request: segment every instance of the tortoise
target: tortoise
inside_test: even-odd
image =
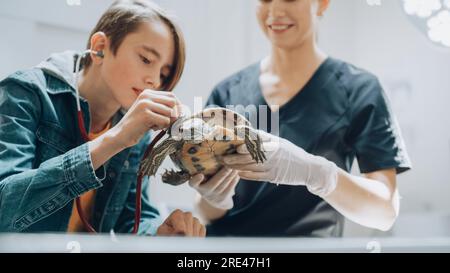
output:
[[[261,163],[265,161],[266,157],[262,147],[262,139],[255,129],[251,127],[250,122],[243,116],[238,113],[226,108],[215,107],[217,108],[208,108],[198,113],[188,117],[180,117],[168,130],[168,137],[158,144],[142,159],[139,171],[140,175],[154,176],[165,158],[169,155],[174,164],[181,170],[166,170],[162,175],[162,182],[176,186],[183,184],[196,174],[201,173],[208,179],[220,170],[223,166],[222,156],[230,154],[236,153],[239,145],[245,144],[251,156],[257,163]]]

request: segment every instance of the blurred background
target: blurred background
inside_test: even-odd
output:
[[[393,229],[386,233],[379,233],[347,221],[344,234],[348,237],[371,236],[425,237],[450,235],[450,43],[450,0],[444,0],[338,0],[332,0],[330,8],[324,16],[319,31],[319,43],[331,56],[342,59],[368,70],[377,75],[385,87],[400,125],[413,166],[413,170],[399,176],[398,181],[402,198],[400,215]],[[187,43],[187,63],[184,75],[175,92],[182,102],[191,108],[203,105],[215,84],[236,71],[259,60],[268,53],[269,47],[257,24],[255,16],[255,0],[154,0],[176,15],[185,35]],[[0,80],[17,70],[34,66],[54,52],[84,49],[90,32],[102,13],[113,1],[107,0],[20,0],[2,1],[0,3]],[[162,184],[157,176],[151,183],[151,198],[164,214],[175,208],[191,210],[195,192],[187,186],[175,187]],[[356,163],[352,172],[359,173]],[[171,162],[164,162],[165,167],[170,167]]]

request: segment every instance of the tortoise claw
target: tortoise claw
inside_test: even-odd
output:
[[[165,171],[162,175],[162,180],[163,182],[171,185],[176,186],[183,184],[189,180],[190,178],[190,174],[184,171],[178,171],[178,172],[174,170],[165,170]]]
[[[254,131],[247,127],[248,128],[244,128],[245,132],[245,138],[244,136],[245,143],[249,152],[251,156],[256,162],[257,163],[263,163],[266,159],[265,153],[264,152],[262,148],[262,140],[260,136]]]

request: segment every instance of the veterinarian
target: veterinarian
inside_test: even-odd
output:
[[[204,184],[202,174],[191,178],[190,185],[198,191],[196,207],[208,225],[208,236],[342,236],[344,217],[363,226],[385,231],[391,228],[399,213],[399,194],[395,176],[411,168],[400,132],[383,89],[376,77],[368,72],[343,61],[330,57],[318,47],[316,33],[319,19],[326,13],[330,0],[258,0],[257,5],[257,18],[261,28],[271,45],[271,51],[267,57],[224,80],[213,90],[207,104],[225,107],[229,105],[258,106],[269,106],[269,118],[276,112],[279,116],[279,137],[264,133],[267,161],[262,164],[254,163],[244,146],[239,147],[238,154],[223,159],[228,166]],[[362,176],[349,173],[356,157]]]
[[[106,232],[131,233],[134,227],[137,172],[140,160],[150,139],[149,130],[165,128],[177,117],[178,100],[171,92],[181,77],[185,62],[185,48],[182,33],[172,20],[155,4],[141,0],[125,0],[116,2],[103,14],[89,38],[87,54],[71,52],[57,53],[36,67],[16,72],[0,82],[0,232]],[[146,235],[172,235],[205,236],[205,228],[192,214],[176,210],[165,221],[161,220],[157,209],[150,203],[148,193],[148,179],[144,179],[142,189],[140,224],[136,233]],[[80,57],[83,61],[79,80],[77,74]],[[78,102],[80,107],[81,123],[77,118],[77,106]],[[79,196],[81,209],[76,209],[75,200]],[[83,129],[88,140],[84,142]],[[82,100],[77,102],[78,92]]]

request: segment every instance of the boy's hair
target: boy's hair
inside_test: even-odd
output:
[[[173,90],[180,79],[184,69],[185,61],[185,43],[184,38],[180,29],[169,15],[157,5],[152,2],[144,0],[118,0],[113,3],[101,17],[95,27],[92,31],[87,44],[87,49],[91,48],[90,38],[97,32],[103,32],[110,40],[110,49],[115,56],[121,44],[127,35],[136,31],[139,27],[141,23],[158,20],[166,24],[172,32],[175,47],[174,58],[174,62],[170,74],[167,78],[161,85],[160,89],[169,91]],[[84,68],[89,68],[92,62],[89,56],[84,62]]]

